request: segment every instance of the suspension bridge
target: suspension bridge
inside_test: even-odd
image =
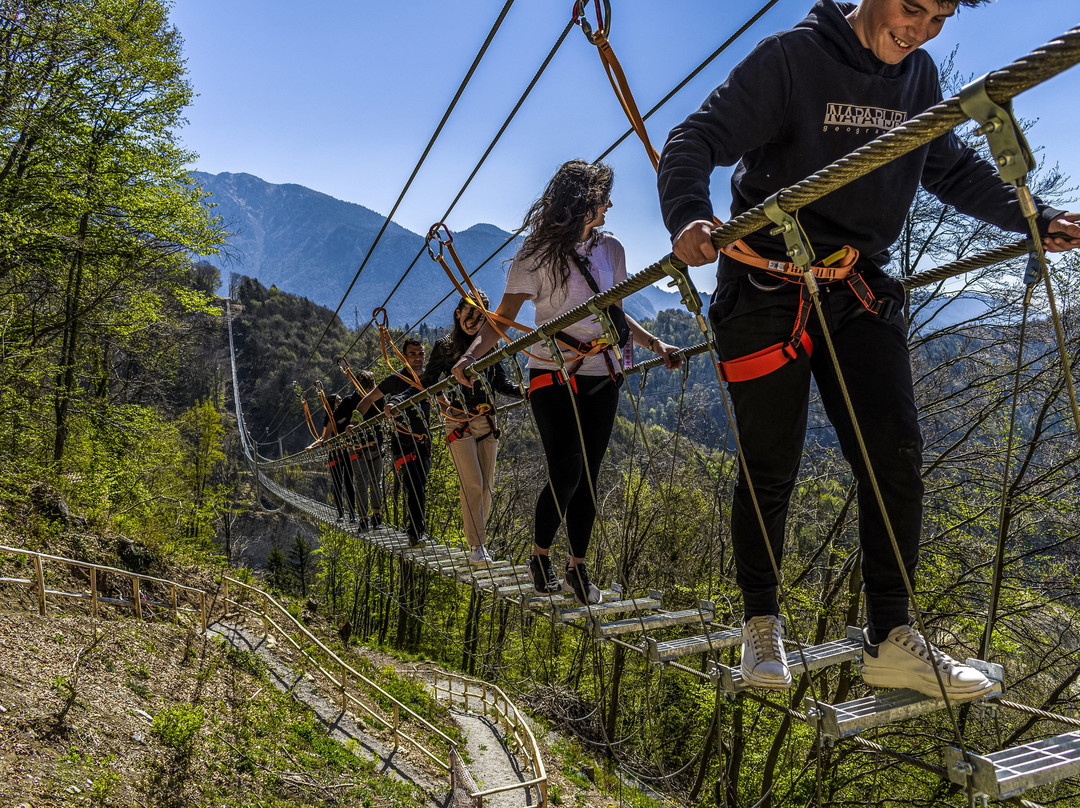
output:
[[[816,631],[806,632],[788,610],[787,662],[800,681],[787,705],[745,686],[732,650],[742,642],[741,627],[731,624],[731,608],[717,599],[688,604],[657,589],[634,590],[627,579],[609,584],[600,604],[581,605],[570,595],[536,595],[521,556],[527,542],[518,536],[510,557],[477,567],[467,561],[458,526],[430,529],[427,543],[413,547],[395,517],[377,528],[361,529],[342,520],[327,499],[326,468],[332,453],[350,451],[346,435],[296,454],[274,459],[262,457],[245,424],[230,308],[228,315],[235,409],[244,452],[258,488],[318,522],[365,545],[371,551],[361,578],[401,612],[427,626],[417,591],[422,575],[458,585],[471,596],[470,615],[477,614],[486,595],[503,616],[519,613],[523,628],[540,616],[554,632],[575,631],[591,645],[596,679],[616,692],[625,660],[635,655],[647,669],[672,671],[716,688],[716,727],[722,704],[750,699],[807,728],[814,740],[812,762],[822,766],[830,751],[841,746],[898,760],[963,791],[969,801],[994,800],[1034,806],[1027,793],[1080,775],[1080,719],[1065,713],[1026,705],[1009,698],[1006,666],[992,661],[995,609],[1004,573],[1007,530],[998,535],[982,654],[990,658],[966,660],[994,683],[994,691],[971,701],[897,689],[847,698],[859,686],[850,673],[862,654],[861,630],[850,626],[838,636],[824,636],[832,621],[819,619]],[[989,136],[991,153],[1002,168],[1015,167],[1023,147],[1010,108],[1014,96],[1067,70],[1080,61],[1080,28],[1075,28],[1023,58],[996,71],[774,197],[769,202],[716,227],[712,241],[719,249],[763,227],[779,228],[793,255],[806,246],[789,221],[799,209],[974,118]],[[1044,290],[1051,324],[1047,355],[1058,364],[1053,398],[1065,401],[1057,427],[1080,432],[1066,328],[1056,303],[1055,276],[1034,236],[901,279],[908,291],[934,286],[937,293],[946,280],[1029,255],[1024,311],[1034,289]],[[692,360],[717,365],[698,295],[685,265],[670,254],[565,315],[512,339],[470,367],[475,375],[498,362],[510,361],[515,382],[522,384],[518,353],[652,284],[668,280],[701,331],[702,342],[681,350],[688,369]],[[657,455],[661,445],[643,423],[645,378],[660,362],[655,359],[628,368],[627,398],[633,414],[634,435],[647,459],[638,473],[654,481],[661,520],[678,521]],[[875,731],[935,713],[947,716],[952,738],[917,756],[873,740]],[[428,401],[439,418],[438,396],[453,396],[456,383],[448,378],[389,408],[400,413]],[[603,58],[635,131],[650,150],[641,116],[614,62]],[[1008,738],[966,728],[992,726],[1002,712],[1014,714],[1021,724]],[[501,409],[506,431],[528,430],[528,409],[511,405]],[[728,484],[735,465],[725,439],[716,449],[727,458],[715,485]],[[1037,723],[1069,731],[1022,740]],[[1077,673],[1062,676],[1056,702],[1063,703]],[[1003,176],[1024,193],[1028,168]],[[616,537],[607,536],[600,543],[619,568]],[[381,412],[360,427],[382,429],[387,420]],[[438,238],[438,257],[429,235],[430,257],[440,258],[449,242]],[[1011,434],[1004,464],[1008,488],[1013,446]],[[825,579],[822,589],[836,595],[839,581]],[[607,41],[586,25],[590,41],[600,46]],[[573,26],[569,23],[548,57],[549,62]],[[1016,374],[1030,370],[1017,349]],[[497,29],[497,23],[470,70],[471,75]],[[966,517],[958,515],[947,530],[961,530]],[[421,251],[390,294],[397,293]],[[609,748],[618,747],[619,738],[606,737]],[[921,625],[926,611],[915,603]],[[358,282],[370,249],[352,283]],[[535,77],[514,112],[530,93]],[[671,454],[677,454],[678,428]],[[724,387],[717,377],[717,397]],[[453,203],[439,220],[448,219]]]

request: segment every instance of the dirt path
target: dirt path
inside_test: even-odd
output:
[[[502,728],[494,716],[480,715],[464,709],[463,683],[456,680],[449,680],[439,677],[439,686],[444,695],[448,686],[452,687],[454,693],[450,708],[453,716],[467,737],[467,752],[472,762],[469,767],[476,781],[477,789],[483,790],[521,783],[533,778],[531,772],[522,768],[521,763],[506,744]],[[484,798],[484,808],[520,808],[527,805],[538,805],[540,801],[536,787],[514,789]],[[481,693],[470,689],[469,702],[471,709],[481,710]],[[426,672],[429,677],[438,676],[438,671],[432,670]]]

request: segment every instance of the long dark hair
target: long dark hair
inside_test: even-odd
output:
[[[606,163],[589,163],[582,160],[572,160],[563,164],[551,179],[542,196],[534,202],[525,217],[523,227],[530,231],[518,253],[517,258],[534,258],[535,268],[550,267],[558,285],[565,285],[571,275],[571,267],[580,261],[575,249],[587,223],[591,221],[609,198],[614,178],[613,170]]]
[[[470,305],[470,301],[462,297],[454,310],[453,325],[449,337],[456,354],[459,358],[468,348],[476,336],[466,333],[462,328],[458,319],[458,313]],[[490,305],[488,296],[484,291],[477,289],[476,291],[484,308],[488,309]]]

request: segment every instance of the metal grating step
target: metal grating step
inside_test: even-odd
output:
[[[644,637],[647,648],[647,655],[651,663],[660,664],[693,654],[705,653],[715,649],[729,647],[741,642],[742,628],[726,628],[708,634],[660,642],[651,637]]]
[[[854,659],[862,650],[862,633],[860,628],[848,626],[845,638],[798,650],[791,651],[786,654],[787,664],[793,676],[812,671]],[[722,691],[732,693],[741,691],[750,687],[743,679],[740,668],[715,664],[712,672],[717,685]]]
[[[969,754],[972,785],[977,792],[1002,801],[1015,797],[1034,787],[1050,784],[1080,774],[1080,730],[983,755]],[[960,749],[945,748],[944,756],[949,778],[957,784],[966,786],[968,782],[968,766]]]
[[[467,564],[458,564],[453,570],[459,581],[472,583],[479,588],[495,586],[497,582],[508,582],[518,579],[527,574],[527,566],[515,566],[511,560],[507,559],[502,561],[496,561],[482,567],[478,567]]]
[[[836,705],[832,705],[810,699],[806,700],[809,721],[812,726],[819,725],[823,733],[835,738],[849,737],[865,730],[930,713],[945,708],[944,700],[924,695],[916,691],[907,689],[895,689]],[[995,683],[995,689],[989,694],[972,698],[952,698],[950,702],[957,704],[973,702],[1000,696],[1004,691],[1001,666],[969,658],[965,663],[979,669]]]
[[[692,623],[701,623],[704,627],[715,620],[715,605],[710,601],[701,601],[698,609],[669,612],[660,611],[649,615],[621,620],[604,622],[596,619],[592,624],[593,636],[598,639]]]
[[[651,592],[649,597],[620,599],[602,602],[601,604],[588,606],[578,606],[570,608],[560,608],[556,616],[559,621],[566,622],[583,617],[597,617],[601,615],[624,613],[632,611],[648,610],[661,607],[662,599],[657,592]]]

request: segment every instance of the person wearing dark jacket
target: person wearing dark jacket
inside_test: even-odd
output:
[[[416,406],[409,406],[394,416],[391,443],[395,470],[402,482],[406,505],[406,530],[410,546],[420,546],[426,528],[425,513],[426,486],[431,457],[431,442],[428,426],[430,414],[430,402],[425,398]],[[407,378],[422,371],[427,351],[419,339],[406,339],[403,345],[403,351],[408,367],[385,377],[374,390],[362,399],[359,405],[363,413],[372,405],[384,400],[384,406],[399,404],[420,392]]]
[[[452,394],[441,401],[449,451],[459,477],[459,494],[465,535],[469,545],[468,562],[474,566],[486,566],[491,560],[486,549],[486,523],[491,507],[498,438],[495,404],[488,390],[520,400],[521,390],[509,380],[500,361],[484,371],[485,383],[470,387],[456,386]],[[476,334],[485,322],[483,312],[463,297],[454,310],[454,324],[450,333],[436,341],[421,380],[426,389],[450,373],[455,364],[465,355]],[[489,302],[484,292],[478,293],[485,308]]]
[[[766,227],[720,254],[716,289],[709,312],[717,348],[735,412],[744,462],[733,496],[732,531],[738,582],[744,597],[742,674],[751,685],[781,690],[792,684],[782,644],[776,576],[762,542],[767,540],[779,566],[782,557],[785,522],[805,436],[811,376],[856,477],[868,625],[864,633],[864,681],[875,686],[912,688],[934,696],[940,693],[931,658],[936,658],[943,685],[952,696],[978,696],[993,686],[983,675],[935,650],[910,625],[907,588],[862,458],[819,321],[811,308],[803,337],[792,339],[800,306],[810,302],[799,277],[786,274],[785,244]],[[820,0],[796,28],[765,38],[692,115],[671,131],[660,160],[658,183],[662,213],[677,257],[696,267],[718,259],[709,234],[714,227],[708,184],[713,167],[737,164],[731,179],[732,216],[750,209],[941,100],[937,69],[921,45],[936,36],[959,5],[976,6],[983,0],[863,0],[858,4]],[[919,184],[955,209],[1012,232],[1029,232],[1012,188],[1003,183],[994,168],[950,132],[801,209],[798,217],[816,254],[851,266],[848,278],[821,284],[821,300],[832,339],[906,573],[914,579],[922,514],[921,438],[911,376],[901,284],[883,271]],[[1078,216],[1038,204],[1038,226],[1047,250],[1062,251],[1079,235]]]
[[[362,428],[357,426],[369,417],[370,408],[362,410],[358,405],[352,415],[352,421],[346,428],[352,458],[355,463],[356,492],[359,509],[359,528],[365,530],[381,526],[383,497],[382,484],[383,464],[382,460],[383,434],[381,427],[366,426]],[[376,386],[373,374],[366,369],[357,374],[358,385],[364,390],[374,390]]]
[[[351,523],[357,521],[354,493],[354,475],[353,462],[349,448],[342,442],[338,442],[328,451],[328,461],[333,489],[333,496],[337,511],[338,520],[343,521],[345,517],[343,497],[348,506],[348,519]],[[359,392],[343,398],[335,393],[327,399],[333,414],[332,420],[329,413],[324,416],[323,431],[317,443],[322,443],[331,438],[344,433],[360,400]]]

